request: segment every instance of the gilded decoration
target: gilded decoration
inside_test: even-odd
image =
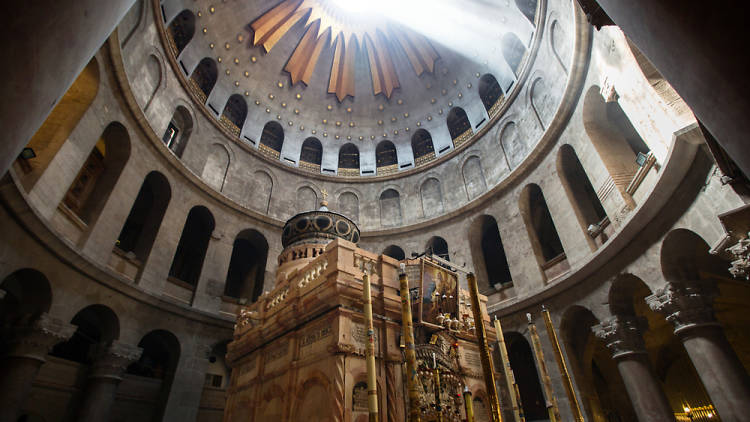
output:
[[[281,38],[299,21],[305,22],[306,31],[290,56],[284,69],[289,73],[293,84],[301,82],[308,86],[323,48],[334,46],[334,57],[330,69],[328,93],[335,94],[340,103],[348,96],[354,97],[355,65],[356,55],[360,49],[366,52],[374,95],[382,94],[389,98],[400,83],[393,61],[393,49],[398,45],[405,53],[417,77],[425,72],[432,73],[439,55],[425,37],[410,30],[391,24],[387,24],[380,19],[371,17],[363,21],[348,17],[335,7],[319,0],[284,0],[252,22],[250,26],[253,30],[252,46],[262,45],[267,54]]]

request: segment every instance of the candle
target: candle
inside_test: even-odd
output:
[[[436,356],[435,352],[432,353],[433,361],[433,367],[436,368],[437,368],[436,360]]]

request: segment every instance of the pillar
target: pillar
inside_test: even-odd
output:
[[[4,174],[73,82],[133,4],[135,0],[114,0],[103,2],[96,0],[83,0],[72,2],[49,0],[38,0],[31,8],[26,2],[13,2],[6,4],[4,12],[6,18],[0,28],[1,37],[4,41],[1,52],[2,57],[13,58],[12,64],[0,67],[0,92],[4,93],[0,106],[0,126],[5,134],[0,144],[0,174]]]
[[[592,328],[593,333],[605,342],[616,363],[639,421],[648,422],[675,421],[674,415],[659,382],[656,377],[645,349],[642,333],[647,327],[645,318],[633,316],[611,316]]]
[[[115,341],[98,352],[91,369],[82,403],[78,413],[78,421],[104,421],[109,419],[112,405],[114,401],[116,390],[128,365],[140,358],[143,350],[138,347]]]
[[[0,422],[16,422],[24,403],[30,392],[33,383],[41,366],[46,360],[46,356],[53,346],[70,338],[76,330],[77,326],[68,324],[45,313],[29,326],[13,328],[9,336],[9,349],[0,362]]]
[[[674,333],[682,342],[705,388],[722,420],[745,420],[750,413],[750,381],[745,370],[728,341],[721,326],[715,318],[712,304],[717,292],[716,287],[705,282],[694,281],[682,283],[669,283],[654,294],[645,298],[652,310],[664,315],[666,319],[674,325]]]

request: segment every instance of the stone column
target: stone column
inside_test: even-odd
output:
[[[715,287],[704,282],[687,282],[678,284],[670,283],[645,299],[648,305],[655,311],[663,314],[667,320],[675,326],[674,333],[680,338],[703,384],[722,420],[745,420],[750,414],[750,381],[745,370],[728,341],[721,326],[715,318],[712,303],[718,291]]]
[[[140,358],[143,350],[138,347],[122,343],[116,340],[99,351],[91,368],[82,404],[77,415],[79,421],[102,421],[109,420],[111,408],[115,398],[116,390],[128,365]]]
[[[96,0],[83,0],[72,2],[49,0],[38,0],[31,8],[26,2],[13,2],[5,4],[4,14],[13,19],[7,19],[0,29],[4,42],[0,50],[2,57],[13,57],[13,65],[0,67],[0,92],[4,93],[0,106],[0,126],[5,134],[0,145],[0,174],[4,174],[79,74],[133,4],[135,0],[114,0],[103,2]]]
[[[611,316],[592,328],[593,333],[605,342],[613,357],[616,362],[630,399],[640,422],[648,422],[675,421],[674,415],[658,380],[655,375],[647,354],[641,332],[647,327],[647,321],[643,317],[629,316]]]
[[[9,349],[0,362],[0,422],[16,422],[24,402],[30,392],[33,383],[41,366],[46,360],[46,356],[53,346],[70,338],[76,330],[76,326],[64,322],[45,313],[29,326],[13,328],[10,334]]]

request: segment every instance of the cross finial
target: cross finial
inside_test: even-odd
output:
[[[324,188],[325,189],[321,189],[322,199],[320,203],[320,210],[323,211],[327,211],[328,201],[327,202],[328,193],[326,189]]]

